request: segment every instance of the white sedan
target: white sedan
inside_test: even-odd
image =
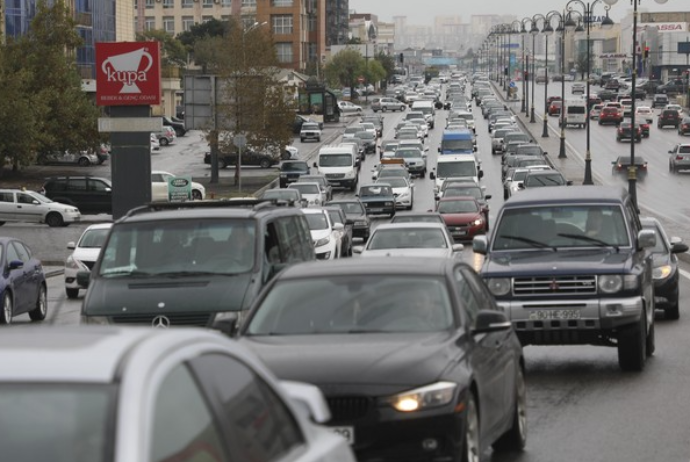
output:
[[[68,298],[73,299],[78,297],[79,291],[82,287],[77,282],[77,273],[80,271],[90,271],[93,267],[100,253],[102,247],[112,226],[112,223],[101,223],[91,225],[85,229],[78,241],[76,243],[72,241],[67,244],[67,248],[73,252],[66,258],[64,271],[65,289]]]
[[[14,189],[0,189],[0,225],[9,222],[36,223],[44,223],[51,227],[67,226],[71,223],[79,222],[82,218],[79,209],[71,205],[55,202],[39,193],[33,191]]]
[[[169,201],[169,180],[180,176],[164,171],[152,171],[151,175],[152,187],[152,201]],[[191,194],[193,200],[203,200],[205,197],[205,188],[202,184],[192,181],[191,186]]]
[[[354,104],[348,101],[338,101],[338,107],[341,113],[346,114],[351,114],[355,113],[360,115],[362,111],[362,107]]]
[[[321,208],[314,208],[312,209],[302,209],[307,219],[315,249],[316,258],[320,260],[333,260],[339,257],[342,253],[342,238],[344,225],[340,223],[333,223],[327,211]]]
[[[403,209],[412,210],[414,202],[414,183],[410,182],[407,178],[401,177],[391,177],[384,180],[379,180],[378,182],[389,184],[391,187],[395,196],[395,201],[396,209]]]
[[[353,246],[353,252],[359,254],[363,257],[380,256],[405,256],[444,257],[449,258],[459,256],[464,247],[462,244],[455,244],[444,223],[416,222],[397,223],[381,224],[374,229],[365,246]]]

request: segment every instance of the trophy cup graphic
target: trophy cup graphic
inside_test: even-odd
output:
[[[102,71],[107,77],[108,81],[122,82],[123,86],[119,93],[124,94],[141,93],[140,89],[136,84],[137,81],[142,81],[146,80],[146,74],[153,64],[153,57],[146,51],[145,47],[140,49],[118,55],[108,57],[102,64]],[[139,70],[143,57],[147,57],[148,63],[144,69]]]

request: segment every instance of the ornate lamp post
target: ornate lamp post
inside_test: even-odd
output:
[[[506,25],[508,39],[507,58],[507,73],[505,77],[504,86],[506,93],[506,99],[510,99],[511,88],[509,84],[512,80],[511,76],[512,74],[511,69],[512,47],[511,37],[513,33],[519,33],[520,21],[515,20],[511,23]]]
[[[564,78],[565,70],[565,32],[564,23],[565,13],[559,16],[561,19],[558,27],[561,29],[560,46],[560,63],[561,85],[561,105],[559,121],[560,129],[560,141],[558,158],[566,158],[565,137],[565,76]]]
[[[635,112],[636,101],[635,94],[637,74],[637,44],[638,5],[641,0],[630,0],[633,6],[632,49],[632,76],[631,87],[632,91],[631,120],[631,126],[633,131],[635,126]],[[630,166],[628,172],[629,193],[635,207],[638,211],[636,187],[637,177],[637,173],[635,165],[635,143],[632,139],[630,145]],[[613,6],[619,0],[603,0],[609,7]],[[665,4],[668,0],[654,0],[659,4]]]
[[[529,70],[529,53],[525,54],[525,35],[529,32],[526,28],[524,23],[528,21],[532,24],[532,19],[527,17],[520,21],[521,25],[520,34],[522,38],[523,58],[523,96],[521,110],[526,115],[530,112],[529,93],[529,83],[526,77],[531,72],[532,74],[532,81],[534,81],[533,71]],[[534,53],[534,42],[532,48],[532,53]],[[534,59],[532,61],[534,64]]]
[[[585,24],[587,53],[586,59],[587,67],[587,79],[586,88],[587,112],[590,108],[590,83],[591,61],[591,43],[590,32],[594,6],[603,0],[597,0],[585,3],[580,0],[571,0],[565,5],[569,12],[568,18],[565,24],[566,29],[578,32],[582,31],[582,26],[581,22],[575,23],[570,13],[576,13],[580,15]],[[586,147],[584,185],[593,185],[591,166],[590,137],[590,119],[587,114],[586,131]],[[610,6],[604,5],[606,15],[601,24],[602,28],[612,26],[613,22],[610,18],[608,13]],[[583,14],[575,10],[573,5],[580,5],[583,10]]]

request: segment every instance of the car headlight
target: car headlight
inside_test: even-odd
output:
[[[472,224],[470,225],[477,226],[478,226],[482,224],[483,223],[483,219],[481,218],[479,218],[470,223]]]
[[[89,271],[89,268],[84,264],[80,261],[73,257],[73,255],[71,255],[66,258],[65,263],[65,267],[70,269],[81,270]]]
[[[389,402],[395,409],[401,412],[412,412],[431,407],[437,407],[446,405],[453,400],[457,384],[450,382],[437,382],[437,383],[401,393],[390,398]]]
[[[620,275],[603,275],[598,278],[598,285],[599,291],[606,294],[610,294],[618,292],[623,289],[623,277]]]
[[[662,265],[664,266],[657,267],[653,269],[653,279],[656,280],[660,280],[668,278],[672,272],[672,267],[669,265]]]
[[[325,237],[316,241],[315,246],[316,247],[318,247],[326,245],[330,242],[330,237]]]
[[[495,296],[505,296],[510,292],[511,288],[510,278],[490,278],[485,280],[487,286],[491,293]]]

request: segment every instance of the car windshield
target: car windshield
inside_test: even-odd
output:
[[[376,138],[376,137],[375,133],[371,132],[364,131],[356,132],[356,136],[361,139],[366,140],[372,140]]]
[[[359,195],[363,197],[380,196],[390,196],[393,194],[390,186],[377,185],[375,186],[364,186],[360,188]]]
[[[422,152],[417,149],[411,149],[403,148],[399,147],[395,152],[395,157],[398,158],[421,158],[422,156]]]
[[[302,125],[302,129],[305,130],[319,130],[319,125],[315,123],[305,123]]]
[[[282,280],[276,283],[259,305],[247,328],[246,335],[278,335],[392,333],[403,332],[434,332],[448,329],[454,324],[454,317],[446,283],[441,277],[386,275],[325,276],[314,276],[307,279]]]
[[[523,184],[527,187],[554,186],[559,186],[567,184],[562,175],[558,173],[550,173],[548,174],[529,175],[525,179]]]
[[[442,151],[454,151],[458,150],[467,151],[474,151],[474,143],[472,139],[442,139],[441,146]]]
[[[163,228],[158,220],[122,223],[112,227],[110,236],[103,250],[103,257],[98,274],[103,277],[132,277],[192,275],[218,274],[223,275],[244,273],[249,271],[254,267],[255,239],[256,230],[253,221],[244,219],[211,218],[192,220],[167,220]]]
[[[441,201],[439,202],[437,211],[442,214],[453,213],[467,213],[476,212],[479,210],[475,201],[467,200],[452,200],[450,201]]]
[[[460,161],[456,162],[439,162],[437,165],[437,177],[441,178],[458,177],[473,177],[477,175],[476,166],[474,161]]]
[[[448,197],[469,196],[478,199],[482,199],[482,192],[480,188],[472,187],[462,187],[450,186],[445,189],[443,196]]]
[[[411,215],[398,214],[397,213],[390,223],[404,223],[417,222],[440,223],[444,223],[443,218],[436,214]]]
[[[448,248],[443,232],[439,229],[431,229],[407,228],[401,229],[376,229],[367,243],[367,250],[397,249],[404,248]]]
[[[116,393],[112,386],[104,385],[84,385],[52,383],[48,385],[20,383],[14,384],[8,383],[0,386],[0,429],[0,443],[3,453],[3,459],[8,461],[99,462],[110,460],[111,445],[114,438],[115,417],[113,412]]]
[[[308,166],[306,163],[302,162],[296,163],[298,162],[286,162],[281,165],[281,170],[284,171],[308,171]]]
[[[623,213],[619,206],[584,205],[514,208],[505,210],[495,228],[495,238],[493,246],[495,250],[531,249],[553,246],[560,248],[567,247],[579,248],[584,247],[603,247],[610,246],[617,247],[630,245],[629,235]]]
[[[408,173],[406,169],[396,168],[382,168],[379,173],[378,178],[402,177],[407,177]]]
[[[364,215],[366,212],[362,204],[358,202],[342,202],[338,203],[328,204],[340,207],[346,214],[357,215]]]
[[[518,146],[516,149],[516,154],[519,155],[533,155],[537,156],[542,155],[542,150],[540,146],[535,145],[533,146]]]
[[[392,177],[387,179],[386,178],[385,183],[389,185],[393,188],[405,188],[410,187],[408,183],[404,178],[400,177]]]
[[[290,190],[285,188],[283,189],[278,189],[268,190],[263,193],[261,197],[263,199],[272,199],[291,200],[295,201],[299,200],[299,192],[295,190]]]
[[[290,185],[291,188],[300,191],[301,195],[319,194],[320,192],[319,186],[317,184],[305,183],[301,183],[297,182]]]
[[[77,247],[84,248],[100,248],[103,246],[108,234],[110,230],[109,228],[103,228],[99,229],[89,229],[84,232],[81,237],[78,243]]]
[[[320,230],[324,230],[328,229],[328,222],[325,215],[322,213],[309,213],[305,214],[308,223],[309,229],[313,231]]]

